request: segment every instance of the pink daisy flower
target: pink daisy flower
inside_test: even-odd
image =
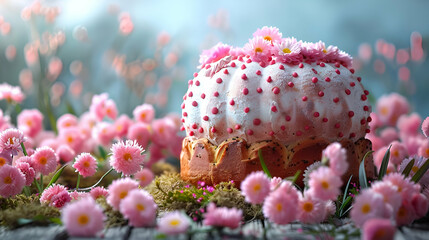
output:
[[[0,168],[5,165],[12,165],[12,155],[10,153],[4,152],[0,152]]]
[[[208,50],[204,50],[200,56],[199,62],[203,65],[212,63],[217,61],[229,55],[230,55],[231,46],[222,43],[218,43],[218,44],[214,46],[210,49]]]
[[[395,220],[396,220],[396,225],[399,226],[408,225],[412,223],[417,217],[416,211],[414,207],[408,199],[403,199],[403,200],[402,204],[397,212]]]
[[[273,177],[272,179],[271,177],[270,186],[270,191],[274,191],[275,190],[279,187],[282,182],[282,178],[278,177]]]
[[[230,55],[234,58],[232,59],[236,59],[241,56],[244,57],[246,54],[244,50],[242,49],[244,48],[237,47],[233,47],[235,48],[231,48],[230,53]]]
[[[62,145],[61,145],[56,149],[56,153],[58,157],[58,163],[60,164],[64,164],[70,162],[75,158],[76,154],[75,151],[69,146],[64,144]]]
[[[420,156],[414,156],[412,157],[411,157],[404,159],[399,168],[399,172],[402,173],[411,160],[414,159],[414,164],[408,176],[412,178],[415,174],[420,168],[427,160],[427,158]],[[429,174],[427,171],[423,176],[418,183],[424,187],[426,187],[425,188],[429,186]]]
[[[4,166],[0,168],[0,196],[4,197],[5,198],[19,194],[22,190],[25,185],[26,180],[24,174],[23,174],[15,167],[8,165],[4,165]]]
[[[114,101],[110,99],[108,99],[105,103],[105,112],[106,116],[113,120],[115,120],[117,117],[118,111],[116,105]]]
[[[338,47],[330,45],[330,46],[321,51],[325,53],[324,60],[324,61],[329,62],[336,62],[340,56],[340,51]],[[351,66],[351,64],[347,64],[347,66]]]
[[[357,227],[361,227],[367,220],[375,218],[384,218],[386,215],[386,206],[384,202],[384,199],[382,195],[376,192],[371,189],[364,189],[360,194],[356,196],[352,209],[350,213],[350,217]]]
[[[99,122],[92,130],[92,135],[95,140],[100,144],[104,146],[108,146],[116,136],[116,132],[111,123],[105,122]]]
[[[155,111],[152,105],[148,104],[143,104],[139,106],[138,106],[134,109],[133,114],[135,121],[140,122],[147,123],[151,123],[155,116]]]
[[[385,204],[389,204],[391,209],[389,214],[390,216],[394,216],[398,210],[402,203],[402,199],[401,195],[397,192],[397,187],[392,184],[389,182],[381,181],[377,181],[371,185],[371,189],[375,192],[376,192],[382,195],[384,200]]]
[[[182,212],[180,211],[175,211],[167,213],[160,218],[158,222],[158,231],[165,234],[170,235],[175,235],[179,234],[186,233],[191,223],[190,218]]]
[[[424,121],[423,121],[421,129],[425,137],[429,137],[429,117],[427,117],[427,119],[426,117]]]
[[[297,218],[300,222],[305,223],[319,223],[323,221],[326,214],[325,213],[326,206],[325,202],[313,197],[312,195],[307,192],[302,193],[304,196],[300,195],[298,205],[298,209],[299,207]]]
[[[70,236],[83,237],[92,237],[96,236],[99,232],[103,230],[104,226],[104,222],[105,216],[101,207],[91,198],[84,198],[80,200],[69,204],[63,208],[61,216],[62,221],[67,231]]]
[[[310,174],[309,185],[311,190],[314,197],[324,200],[335,200],[340,193],[340,189],[342,185],[342,181],[340,177],[335,174],[330,168],[326,167],[320,167],[316,170]]]
[[[320,41],[316,43],[308,42],[300,42],[301,44],[301,53],[304,57],[304,61],[311,62],[312,62],[323,59],[325,55],[325,50],[326,52],[325,44],[322,42]]]
[[[270,42],[272,44],[277,43],[282,41],[282,33],[280,33],[278,28],[274,27],[269,27],[265,26],[261,29],[258,28],[257,30],[253,35],[254,38],[261,37],[265,40]]]
[[[129,191],[128,195],[121,201],[120,206],[120,212],[123,214],[124,218],[129,220],[129,224],[133,226],[138,227],[149,226],[153,224],[155,220],[156,214],[157,205],[155,203],[153,198],[150,194],[143,190],[139,189],[134,189]]]
[[[363,224],[362,239],[365,240],[389,240],[394,239],[396,228],[391,222],[389,219],[375,218],[374,219],[370,219]]]
[[[84,142],[84,138],[80,131],[78,127],[69,127],[67,128],[63,128],[63,129],[59,134],[58,139],[59,139],[61,143],[63,143],[67,145],[71,148],[78,154],[81,150],[82,146]]]
[[[403,199],[407,199],[411,197],[416,191],[420,192],[420,185],[412,183],[409,177],[405,178],[404,177],[401,173],[391,173],[384,176],[383,181],[385,182],[389,182],[393,185],[397,187],[397,190],[401,195]]]
[[[337,62],[338,62],[346,67],[348,67],[352,66],[352,58],[349,54],[345,52],[340,50],[338,53]]]
[[[97,165],[97,161],[91,154],[87,153],[82,153],[76,157],[76,160],[73,166],[76,170],[76,172],[77,172],[84,177],[88,177],[94,175],[96,171]]]
[[[152,171],[146,168],[143,168],[134,175],[134,179],[138,181],[141,188],[143,188],[150,184],[154,178],[154,175]]]
[[[138,141],[137,142],[141,147],[146,148],[148,144],[152,134],[151,133],[151,126],[148,124],[141,122],[136,122],[129,127],[127,137],[130,140]]]
[[[22,151],[21,145],[26,139],[24,136],[23,132],[17,129],[11,128],[5,130],[0,133],[0,152],[9,153],[13,155],[17,155],[18,151]]]
[[[164,118],[155,120],[152,123],[152,127],[153,131],[152,136],[152,141],[158,145],[161,146],[165,147],[168,145],[168,141],[165,140],[168,139],[174,139],[175,136],[177,132],[176,126],[174,122],[171,118],[167,117]]]
[[[402,135],[409,135],[413,136],[418,134],[418,131],[422,122],[422,120],[418,113],[413,113],[409,116],[405,115],[400,116],[397,122],[397,127]]]
[[[126,137],[129,129],[129,128],[133,123],[133,122],[127,115],[123,114],[116,120],[114,124],[114,128],[116,132],[116,136],[120,138]]]
[[[48,147],[39,147],[39,149],[38,147],[32,156],[31,155],[32,161],[32,165],[35,171],[44,175],[47,175],[55,171],[57,166],[57,157],[53,149]]]
[[[274,223],[279,224],[287,224],[296,219],[298,213],[298,209],[297,207],[299,199],[298,194],[296,188],[292,186],[290,182],[285,181],[281,183],[279,188],[273,192],[271,192],[265,200],[263,204],[263,210],[264,216]]]
[[[78,126],[78,120],[76,116],[67,113],[58,118],[57,123],[57,127],[58,131],[62,131],[65,128],[71,127],[75,127]]]
[[[422,141],[418,149],[418,155],[426,158],[429,158],[429,139],[426,139]]]
[[[30,187],[33,182],[35,177],[35,170],[31,167],[29,163],[23,162],[19,162],[15,164],[15,166],[23,175],[24,173],[25,179],[25,185]]]
[[[18,129],[22,130],[25,135],[30,137],[34,137],[42,130],[43,124],[43,116],[41,112],[36,109],[26,109],[21,112],[17,117],[17,123]]]
[[[20,87],[18,86],[12,86],[6,83],[2,83],[1,85],[0,83],[0,100],[4,100],[3,99],[9,102],[10,102],[23,103],[21,102],[25,99],[25,95],[22,92]]]
[[[121,179],[118,179],[114,181],[110,184],[108,189],[109,193],[108,198],[107,196],[107,201],[115,210],[119,210],[120,203],[128,194],[131,190],[139,188],[138,187],[138,182],[129,178],[125,178]]]
[[[247,176],[241,184],[240,188],[242,193],[245,197],[245,200],[250,203],[254,204],[258,204],[263,203],[263,202],[268,195],[270,191],[270,180],[266,175],[264,172],[260,171],[256,172],[253,172]]]
[[[384,124],[390,125],[391,126],[395,126],[400,116],[409,112],[410,107],[408,101],[402,96],[396,93],[392,93],[390,94],[381,96],[377,101],[376,107],[380,121]]]
[[[390,145],[391,142],[396,141],[399,139],[399,135],[396,129],[397,128],[391,127],[387,127],[380,132],[380,136],[384,141],[384,145]]]
[[[246,54],[250,55],[250,56],[253,61],[262,62],[268,62],[268,61],[271,56],[272,46],[270,41],[264,40],[264,38],[259,36],[249,40],[249,42],[245,45],[243,49]]]
[[[119,142],[114,144],[111,148],[112,155],[110,159],[110,164],[117,172],[121,172],[126,175],[132,175],[139,171],[144,160],[144,155],[142,155],[144,149],[138,145],[136,141],[127,140],[126,142]]]
[[[297,42],[295,38],[285,38],[287,39],[282,39],[281,42],[275,43],[274,44],[273,53],[277,58],[280,61],[284,63],[292,64],[296,64],[302,61],[303,60],[303,56],[301,54],[301,47],[299,42]]]
[[[97,186],[99,187],[96,187],[92,189],[91,189],[89,193],[94,200],[95,200],[100,197],[105,197],[107,198],[109,192],[103,187]]]
[[[417,219],[426,216],[427,213],[429,209],[429,201],[427,197],[424,194],[420,193],[414,193],[411,199],[411,204],[413,207],[417,216]]]
[[[70,197],[66,187],[62,185],[56,184],[54,184],[44,190],[40,198],[40,202],[51,206],[55,206],[59,208],[63,206],[64,206],[64,204],[70,201],[71,201],[71,197]]]
[[[241,209],[221,207],[216,207],[216,205],[212,202],[210,202],[207,207],[206,212],[204,215],[203,225],[209,226],[224,227],[228,227],[232,229],[238,228],[240,226],[242,218],[242,211]]]
[[[303,177],[303,181],[305,185],[305,186],[309,186],[310,174],[317,169],[323,165],[321,161],[315,161],[314,163],[310,165],[304,170]]]
[[[90,194],[89,193],[75,190],[75,191],[69,193],[70,196],[73,201],[79,200],[87,197],[90,197]]]
[[[108,94],[106,93],[101,93],[103,94],[93,96],[89,110],[91,114],[95,117],[97,121],[102,121],[106,114],[105,106],[106,102],[108,99]]]
[[[408,152],[406,146],[403,144],[397,141],[395,141],[391,143],[392,145],[390,151],[390,157],[389,162],[391,162],[396,165],[398,165],[408,156]]]
[[[340,143],[336,142],[335,143],[331,143],[327,148],[323,150],[322,155],[322,157],[328,158],[329,160],[329,166],[330,168],[336,175],[341,176],[347,171],[349,165],[347,161],[347,154],[346,150],[342,147]]]

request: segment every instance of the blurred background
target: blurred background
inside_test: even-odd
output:
[[[119,112],[131,115],[133,109],[144,102],[154,104],[157,117],[173,112],[180,113],[180,105],[189,80],[197,69],[200,52],[220,42],[242,47],[256,29],[265,26],[278,26],[284,37],[292,36],[305,41],[324,41],[328,45],[336,45],[354,57],[354,67],[371,93],[373,103],[383,94],[397,92],[407,97],[415,110],[424,117],[429,116],[429,80],[427,54],[429,43],[429,0],[380,0],[340,1],[328,0],[286,1],[282,0],[244,1],[202,1],[134,0],[122,1],[76,0],[48,1],[0,0],[0,81],[20,86],[27,96],[21,108],[39,108],[42,112],[49,102],[56,118],[66,112],[82,113],[88,110],[92,95],[106,92],[116,102]],[[3,100],[0,105],[3,110],[6,105]]]

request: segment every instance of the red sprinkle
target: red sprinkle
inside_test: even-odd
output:
[[[269,83],[272,82],[272,79],[270,75],[267,79],[268,84]]]
[[[253,61],[250,59],[249,59],[245,62],[250,63]]]
[[[337,68],[341,66],[340,65],[337,61],[335,64],[335,68],[336,66]]]
[[[288,82],[288,86],[292,88],[293,86],[294,88],[294,83],[292,82]]]
[[[311,127],[307,125],[303,128],[308,131],[310,128]]]
[[[203,131],[205,130],[201,127],[197,130],[201,133],[205,132]]]
[[[316,74],[319,73],[313,68],[312,67],[312,71]]]
[[[181,126],[180,131],[184,131],[185,129],[185,127],[183,126]]]
[[[193,129],[197,129],[197,124],[195,122],[192,126]]]
[[[264,68],[265,68],[266,65],[265,62],[260,62],[259,65]]]
[[[208,66],[207,64],[205,68],[207,69],[211,67],[210,63]]]
[[[365,129],[367,130],[364,132],[369,133],[371,132],[370,129]]]
[[[231,65],[231,67],[236,67],[236,66],[235,62],[232,62]]]
[[[193,101],[192,104],[195,108],[196,107],[198,106],[198,103],[195,101]]]
[[[246,67],[244,63],[241,67],[242,70],[246,69]]]
[[[273,65],[277,62],[274,60],[273,60],[269,63],[272,65]]]
[[[362,124],[360,125],[364,125],[366,122],[366,121],[365,118],[361,119],[360,123]]]
[[[255,118],[253,121],[253,124],[256,125],[260,125],[261,121],[259,118]]]
[[[213,109],[212,107],[212,112],[213,114],[217,114],[218,112],[218,108],[214,107]]]
[[[357,79],[360,83],[361,81],[361,77],[357,77]]]
[[[325,96],[324,95],[324,92],[323,91],[319,91],[318,95],[321,97]]]
[[[280,93],[280,89],[278,87],[274,87],[272,90],[274,94],[279,94]]]
[[[337,97],[332,100],[336,103],[340,102],[339,101],[339,98]]]
[[[191,97],[193,97],[193,95],[192,91],[190,92],[189,92],[188,96]]]
[[[244,80],[247,80],[247,76],[248,75],[244,74],[240,77]]]
[[[313,77],[312,80],[313,83],[317,83],[318,82],[318,78],[317,77]]]
[[[286,127],[283,125],[280,127],[282,131],[286,130]]]
[[[301,131],[297,131],[296,134],[297,136],[301,136],[302,134],[302,132]]]
[[[270,131],[269,134],[271,136],[273,136],[275,133],[272,131]]]
[[[251,108],[247,107],[245,109],[244,107],[244,112],[247,113],[251,110],[249,109]]]
[[[259,86],[256,91],[259,93],[262,93],[262,90]]]
[[[339,137],[343,137],[344,136],[342,132],[341,131],[338,135]]]
[[[181,108],[184,109],[185,108],[185,104],[183,103],[182,102]]]
[[[328,122],[328,119],[326,117],[321,120],[324,122]]]
[[[319,65],[322,67],[325,67],[325,63],[321,62]]]
[[[241,56],[239,56],[238,60],[241,61],[243,61],[243,57]]]
[[[348,115],[350,118],[354,116],[354,112],[353,111],[349,111],[348,114]]]
[[[261,75],[261,71],[259,70],[257,70],[256,73],[257,75]]]
[[[194,132],[192,131],[190,131],[189,134],[190,136],[194,136]]]
[[[348,70],[353,74],[355,73],[355,71],[352,67],[351,69]]]
[[[212,127],[211,130],[212,133],[215,133],[217,131],[215,127]]]
[[[299,63],[299,68],[303,68],[304,67],[303,63]]]
[[[339,69],[335,69],[335,72],[338,74],[340,74],[340,70]]]
[[[227,128],[227,132],[231,134],[233,131],[233,129],[231,128]]]
[[[369,107],[368,106],[364,106],[363,109],[365,111],[369,111]]]
[[[223,82],[221,78],[219,78],[215,81],[219,84]]]
[[[224,74],[229,74],[229,73],[228,69],[225,69],[224,72]]]
[[[237,130],[241,128],[241,125],[237,124],[236,123],[235,128]]]
[[[232,107],[235,103],[235,102],[232,98],[231,101],[229,103]]]
[[[209,119],[209,117],[208,116],[204,116],[203,119],[204,121],[208,121]]]
[[[247,95],[249,92],[250,91],[246,88],[245,87],[242,91],[244,95]]]
[[[313,116],[315,117],[319,117],[320,116],[319,112],[314,112]]]
[[[367,100],[367,99],[366,95],[361,95],[361,100],[363,101]]]
[[[286,121],[290,121],[291,119],[291,117],[290,116],[286,116],[285,119]]]
[[[253,132],[250,128],[247,132],[248,135],[253,135]]]
[[[354,138],[356,135],[353,131],[350,135],[350,138]]]
[[[291,75],[296,78],[298,77],[298,74],[295,72]]]
[[[372,120],[373,119],[369,116],[367,119],[367,122],[371,122]]]
[[[351,91],[348,89],[346,89],[345,92],[348,96],[349,95],[351,94]]]
[[[187,112],[183,112],[183,116],[186,117],[188,116]]]
[[[192,75],[195,77],[199,76],[198,75],[198,73],[196,72]]]
[[[337,123],[333,126],[336,128],[340,128],[340,123]]]
[[[326,77],[325,80],[326,82],[330,82],[332,80],[328,77]]]
[[[284,70],[285,69],[284,65],[280,64],[279,67],[280,70]]]
[[[202,100],[203,99],[205,99],[205,95],[206,96],[203,92],[201,95]]]
[[[272,106],[271,109],[272,112],[277,112],[278,111],[276,106]]]
[[[196,86],[200,86],[200,82],[197,80],[195,83]]]
[[[214,97],[218,97],[219,95],[220,94],[216,91],[215,93],[214,91]]]
[[[364,94],[367,95],[369,95],[369,91],[368,90],[364,90]]]
[[[354,81],[353,83],[352,81],[350,84],[351,87],[354,87],[355,85]]]
[[[307,96],[303,96],[302,99],[302,101],[307,101],[308,97],[307,99]]]

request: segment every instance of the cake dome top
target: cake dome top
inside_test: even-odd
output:
[[[351,63],[352,59],[350,55],[338,49],[338,47],[330,45],[326,47],[325,43],[321,41],[315,43],[309,42],[298,41],[294,38],[282,38],[282,34],[277,27],[264,27],[254,33],[252,39],[242,47],[233,47],[226,44],[220,43],[208,50],[204,50],[200,57],[201,69],[208,65],[230,55],[233,59],[247,56],[253,61],[258,63],[264,66],[269,64],[273,60],[284,63],[296,65],[302,62],[309,63],[319,62],[330,63],[339,63],[345,67],[351,67]]]

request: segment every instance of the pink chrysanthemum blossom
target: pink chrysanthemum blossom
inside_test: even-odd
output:
[[[105,115],[109,118],[113,120],[115,120],[117,117],[118,111],[116,105],[116,104],[112,99],[108,99],[105,103]]]
[[[11,128],[5,130],[0,133],[0,152],[9,153],[13,155],[17,155],[18,151],[22,151],[21,143],[23,143],[26,139],[24,136],[23,132],[17,129]]]
[[[381,130],[380,134],[380,138],[384,141],[384,145],[390,145],[391,142],[396,141],[399,139],[399,134],[396,129],[397,128],[391,127],[387,127],[382,130]]]
[[[31,167],[29,163],[23,162],[19,162],[15,164],[15,166],[20,172],[24,174],[25,178],[25,185],[30,187],[33,182],[35,177],[35,170]]]
[[[281,42],[276,43],[274,44],[273,53],[277,58],[277,59],[283,63],[292,64],[296,64],[302,61],[303,60],[303,56],[301,54],[301,49],[300,42],[297,42],[295,38],[285,38],[287,39],[282,39]]]
[[[58,163],[63,164],[67,163],[72,161],[76,155],[75,151],[69,146],[64,144],[62,144],[56,149],[56,153],[58,157]]]
[[[91,189],[89,193],[94,200],[95,200],[100,197],[106,197],[106,199],[109,193],[108,190],[103,187],[97,186],[99,187],[96,187],[92,189]]]
[[[404,159],[399,168],[399,172],[402,173],[413,158],[415,160],[411,170],[408,176],[412,178],[415,174],[423,165],[427,160],[428,159],[422,156],[413,156],[405,159]],[[429,172],[426,172],[423,176],[418,183],[421,185],[425,188],[429,187]]]
[[[140,122],[147,123],[151,123],[155,116],[155,111],[152,105],[148,104],[143,104],[139,106],[138,106],[134,109],[133,114],[135,121]]]
[[[104,146],[109,146],[116,135],[116,132],[111,123],[105,122],[100,122],[92,129],[92,133],[93,139],[94,139],[100,144]]]
[[[309,42],[304,42],[300,41],[301,47],[301,53],[303,56],[303,60],[310,63],[318,60],[322,60],[325,56],[325,50],[326,52],[325,44],[321,41],[315,43]]]
[[[102,121],[106,114],[105,107],[106,102],[108,99],[108,94],[106,93],[101,93],[103,94],[93,96],[89,110],[91,114],[95,117],[97,121]]]
[[[314,163],[310,165],[304,170],[303,177],[303,181],[306,186],[310,185],[309,184],[310,176],[311,173],[323,165],[321,161],[315,161]]]
[[[64,128],[59,134],[58,139],[59,137],[60,142],[65,144],[72,148],[76,153],[80,153],[83,143],[84,145],[84,137],[80,132],[78,127],[67,127],[69,128]]]
[[[169,143],[170,142],[165,140],[168,139],[174,139],[175,136],[177,132],[177,130],[174,122],[171,118],[167,117],[163,117],[165,118],[154,120],[152,123],[152,130],[153,128],[152,137],[152,141],[158,145],[163,147],[167,147]]]
[[[139,171],[144,160],[144,155],[142,155],[144,149],[138,145],[136,141],[128,140],[124,142],[119,142],[112,145],[111,149],[112,155],[110,159],[110,164],[117,172],[121,172],[126,175],[132,175]]]
[[[426,216],[427,213],[429,209],[429,201],[427,197],[424,194],[420,193],[414,193],[411,199],[411,204],[413,207],[415,211],[417,218],[417,219]]]
[[[400,116],[409,112],[410,107],[407,99],[400,95],[396,93],[392,93],[390,94],[381,96],[377,101],[376,106],[379,118],[382,124],[390,125],[391,126],[395,126]]]
[[[152,129],[150,125],[146,123],[141,122],[137,122],[135,123],[129,127],[127,137],[130,140],[135,140],[141,147],[146,148],[151,138],[152,133]]]
[[[119,210],[119,206],[121,201],[126,197],[131,190],[139,188],[138,187],[138,182],[129,178],[122,178],[124,179],[119,179],[114,181],[110,184],[108,189],[109,193],[108,198],[107,196],[107,201],[115,210]]]
[[[282,183],[282,178],[278,177],[272,177],[270,183],[270,191],[274,191],[275,190],[279,187],[280,187],[281,181]]]
[[[76,170],[76,172],[77,172],[84,177],[88,177],[94,175],[96,171],[97,165],[97,160],[89,153],[82,153],[76,157],[76,160],[73,166]]]
[[[245,53],[249,55],[253,61],[261,62],[266,63],[268,62],[271,56],[272,47],[271,42],[265,40],[261,37],[256,37],[254,38],[249,40],[249,42],[245,45],[243,49]]]
[[[329,166],[330,168],[336,175],[341,176],[347,171],[349,165],[347,161],[347,153],[346,149],[342,148],[341,144],[337,142],[333,143],[331,143],[327,148],[323,150],[322,155],[324,157],[328,158],[329,160]]]
[[[389,213],[387,213],[391,216],[395,216],[402,202],[402,198],[401,194],[397,192],[397,187],[389,182],[385,181],[379,181],[372,184],[371,187],[372,190],[382,195],[385,203],[386,204],[390,205]]]
[[[14,160],[13,164],[15,165],[22,162],[27,163],[33,168],[31,156],[22,156]]]
[[[309,185],[314,197],[324,200],[335,200],[340,193],[340,189],[342,185],[342,181],[340,177],[335,174],[330,168],[326,167],[319,167],[317,170],[313,171],[310,175]]]
[[[319,223],[323,221],[326,214],[325,213],[326,206],[325,202],[313,197],[312,194],[307,193],[309,192],[304,192],[304,196],[300,195],[298,206],[299,209],[297,218],[300,222],[305,223]]]
[[[42,130],[43,124],[43,116],[41,112],[36,109],[26,109],[21,112],[17,117],[17,123],[18,129],[22,130],[25,135],[33,138],[34,137]]]
[[[410,177],[405,178],[403,177],[405,176],[400,173],[391,173],[384,176],[383,181],[388,182],[392,184],[397,187],[397,190],[401,195],[403,199],[408,199],[416,192],[420,192],[420,186],[419,184],[415,184],[410,181]]]
[[[57,166],[57,157],[53,149],[49,147],[39,147],[39,149],[38,147],[32,156],[31,155],[32,161],[32,165],[36,172],[45,175],[47,175],[55,171]]]
[[[186,233],[186,232],[190,226],[191,221],[189,217],[182,212],[180,211],[175,211],[167,213],[160,218],[158,222],[158,231],[165,234],[170,235],[175,235],[179,234]]]
[[[150,184],[154,178],[154,175],[152,171],[146,168],[143,168],[134,175],[134,179],[138,181],[141,188],[143,188]]]
[[[8,165],[4,165],[4,166],[0,168],[0,196],[4,197],[5,198],[19,194],[22,190],[25,185],[25,176],[15,167]]]
[[[283,33],[279,32],[279,29],[275,27],[270,27],[264,26],[264,27],[260,29],[258,28],[257,30],[253,35],[254,38],[261,37],[265,40],[270,42],[272,44],[278,43],[282,41],[282,34]]]
[[[338,53],[337,62],[341,63],[340,64],[345,66],[346,67],[351,67],[352,65],[352,58],[349,54],[345,52],[340,50]]]
[[[376,192],[371,189],[364,189],[360,194],[356,196],[352,209],[350,213],[350,217],[357,227],[361,227],[367,220],[375,218],[385,218],[387,209],[382,195]]]
[[[418,153],[416,153],[420,156],[427,158],[429,158],[429,139],[424,139],[423,141],[422,139],[420,146],[419,144]]]
[[[133,123],[133,122],[127,115],[123,114],[116,120],[114,124],[114,128],[116,132],[116,136],[120,138],[126,137],[129,129],[129,128]]]
[[[236,59],[241,56],[242,57],[244,57],[246,54],[244,50],[242,49],[244,48],[238,47],[233,47],[235,48],[231,48],[230,52],[230,56],[231,55],[233,59]]]
[[[240,188],[242,193],[245,197],[245,200],[250,203],[254,204],[258,204],[263,203],[263,202],[268,195],[270,191],[270,180],[264,172],[260,171],[256,172],[253,172],[247,176],[241,184]]]
[[[298,209],[297,207],[299,199],[298,194],[296,188],[292,186],[290,182],[286,181],[283,181],[278,189],[270,193],[264,202],[263,206],[263,210],[264,216],[274,223],[279,224],[287,224],[296,219],[298,213]]]
[[[57,123],[57,128],[60,132],[65,128],[71,127],[75,127],[78,126],[78,119],[76,116],[67,113],[58,118]]]
[[[25,95],[22,92],[20,87],[18,86],[12,86],[6,83],[2,83],[1,85],[0,83],[0,100],[4,100],[3,99],[9,102],[13,102],[20,103],[25,99]]]
[[[426,117],[424,121],[423,121],[421,129],[423,134],[424,134],[425,137],[429,137],[429,117],[427,117],[427,119]]]
[[[84,192],[75,190],[76,191],[73,191],[69,193],[72,200],[74,201],[82,199],[88,197],[90,197],[90,194],[88,192]]]
[[[204,50],[200,56],[199,62],[203,67],[203,65],[213,63],[229,55],[230,55],[231,46],[222,43],[218,43],[218,44],[207,50]]]
[[[204,217],[203,224],[207,226],[226,227],[228,227],[232,229],[238,228],[240,226],[242,218],[242,211],[241,209],[222,207],[216,207],[216,205],[212,202],[211,201],[207,207],[206,212],[205,214],[204,212]]]
[[[410,199],[403,199],[402,204],[399,208],[397,212],[395,220],[396,220],[396,225],[399,226],[408,225],[412,223],[417,217],[416,211],[415,209],[409,200]]]
[[[155,203],[153,197],[149,193],[144,190],[138,189],[132,189],[128,194],[120,203],[120,211],[124,217],[124,218],[129,220],[129,224],[135,227],[149,226],[153,225],[155,220],[156,214],[157,205]]]
[[[338,47],[330,45],[330,46],[321,51],[325,53],[323,59],[323,61],[330,63],[338,62],[337,61],[340,55],[340,51]],[[348,64],[347,66],[352,66]]]
[[[392,164],[398,165],[408,156],[408,152],[406,146],[403,144],[397,141],[395,141],[391,143],[390,156],[389,162],[394,163]]]
[[[64,206],[64,204],[70,201],[71,201],[71,197],[70,197],[66,187],[62,185],[56,184],[54,184],[44,190],[41,196],[40,201],[41,203],[50,205],[51,206],[55,206],[59,208],[63,206]]]
[[[7,152],[0,152],[0,168],[5,165],[12,165],[12,161],[13,159],[11,154]]]
[[[404,115],[400,116],[397,122],[397,127],[401,134],[401,136],[414,136],[418,134],[418,131],[422,122],[420,115],[416,113],[412,113],[410,116]]]
[[[92,237],[96,236],[99,232],[103,230],[104,226],[104,222],[105,216],[101,207],[91,198],[84,198],[80,200],[69,204],[63,208],[61,218],[64,225],[67,231],[70,236],[83,237]]]
[[[394,239],[396,228],[389,219],[375,218],[374,219],[370,219],[363,224],[362,239],[365,240],[389,240]]]

